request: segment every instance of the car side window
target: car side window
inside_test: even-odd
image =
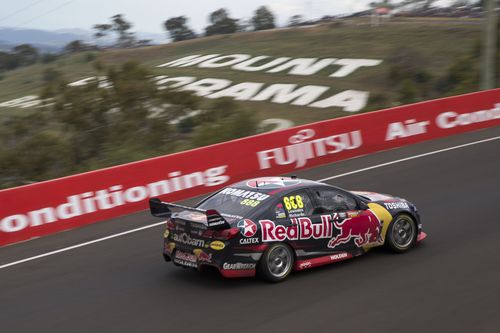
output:
[[[314,191],[317,201],[319,204],[319,210],[323,209],[325,211],[334,211],[353,210],[357,210],[357,205],[356,200],[352,197],[342,192],[328,189],[329,190],[316,190]]]
[[[280,201],[274,208],[274,214],[276,218],[291,218],[308,216],[312,215],[314,209],[311,198],[306,191],[299,191],[287,195],[282,197]]]

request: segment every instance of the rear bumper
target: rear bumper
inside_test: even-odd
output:
[[[256,274],[256,270],[254,269],[240,270],[229,270],[218,268],[221,275],[226,278],[230,278],[247,277],[254,277]]]
[[[224,251],[217,251],[206,253],[203,251],[199,252],[197,256],[198,260],[193,262],[194,266],[188,265],[186,263],[178,262],[178,260],[174,260],[175,253],[177,249],[168,245],[169,242],[165,242],[165,248],[163,252],[163,257],[166,262],[171,262],[177,266],[194,268],[200,270],[207,266],[216,268],[222,276],[227,278],[250,277],[254,277],[256,274],[256,270],[257,262],[241,257],[233,256]]]

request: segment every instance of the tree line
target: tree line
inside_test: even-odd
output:
[[[262,6],[256,9],[250,21],[241,20],[232,18],[227,10],[223,8],[217,10],[209,14],[209,20],[210,24],[205,28],[204,36],[208,36],[220,34],[227,34],[245,31],[250,29],[254,31],[272,29],[276,27],[274,14],[265,6]],[[179,16],[170,18],[164,22],[164,27],[173,41],[179,41],[191,39],[198,37],[198,35],[187,25],[188,19],[184,16]]]
[[[202,99],[188,92],[158,89],[148,68],[135,62],[127,62],[117,67],[100,65],[96,70],[107,77],[110,84],[106,89],[98,88],[99,82],[95,81],[84,86],[70,87],[61,74],[45,82],[42,93],[45,104],[35,112],[1,116],[0,124],[0,188],[11,187],[134,161],[255,134],[257,130],[257,122],[252,112],[241,108],[232,100],[222,99],[201,105]]]
[[[36,48],[29,44],[20,44],[22,45],[15,46],[10,52],[0,51],[0,73],[3,72],[16,69],[20,67],[27,66],[34,64],[38,62],[49,63],[57,59],[57,55],[49,53],[42,53]]]

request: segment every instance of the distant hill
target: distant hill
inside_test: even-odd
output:
[[[0,49],[5,50],[9,50],[14,46],[21,44],[30,44],[46,52],[56,52],[62,50],[63,47],[70,42],[76,40],[80,40],[86,42],[93,42],[93,35],[92,31],[81,29],[61,29],[53,31],[40,30],[36,29],[20,29],[4,27],[0,27]],[[149,39],[157,44],[167,42],[166,34],[147,33],[139,32],[137,35],[139,39]]]
[[[89,35],[61,32],[56,32],[32,29],[24,29],[0,28],[0,41],[5,45],[9,45],[13,46],[21,44],[31,44],[45,51],[54,51],[62,49],[67,43],[78,39],[86,41],[90,40]]]

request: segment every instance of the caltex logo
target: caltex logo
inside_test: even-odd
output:
[[[257,230],[257,225],[252,221],[248,219],[244,219],[246,220],[243,220],[238,223],[238,227],[240,231],[241,234],[246,237],[250,237],[254,236]]]

